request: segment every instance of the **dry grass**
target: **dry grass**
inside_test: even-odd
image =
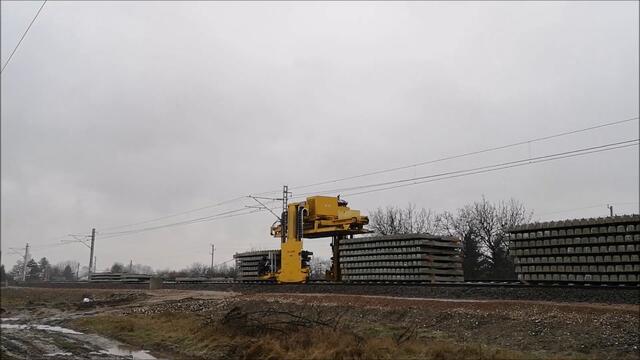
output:
[[[84,331],[91,330],[99,333],[139,347],[174,353],[178,357],[210,359],[386,359],[431,359],[438,360],[471,359],[535,359],[541,356],[488,347],[476,344],[458,344],[453,341],[412,338],[399,343],[397,337],[385,336],[363,337],[344,329],[332,329],[320,327],[300,328],[286,335],[278,332],[269,332],[262,334],[240,334],[237,330],[214,324],[208,325],[195,315],[186,313],[163,313],[149,316],[137,315],[118,316],[114,315],[104,315],[74,320],[73,327]]]
[[[76,307],[80,304],[84,296],[87,295],[97,300],[105,300],[121,294],[141,294],[143,293],[130,290],[92,289],[67,289],[33,288],[3,287],[0,292],[0,304],[3,309],[8,310],[12,310],[26,308],[45,308],[72,309]]]
[[[214,298],[204,300],[188,298],[173,298],[162,301],[146,301],[144,292],[108,290],[4,288],[2,292],[2,307],[33,315],[44,308],[73,308],[87,291],[91,293],[106,311],[99,315],[73,320],[69,326],[78,330],[98,333],[137,347],[169,354],[168,358],[211,359],[448,359],[591,359],[610,355],[617,358],[634,359],[634,351],[624,351],[629,348],[626,333],[633,335],[633,320],[625,321],[631,315],[617,311],[591,319],[558,312],[553,308],[542,310],[520,306],[505,313],[498,311],[481,311],[475,308],[486,304],[462,304],[422,303],[406,305],[395,299],[388,304],[359,304],[354,302],[362,299],[344,297],[340,299],[301,297],[298,301],[282,301],[282,296],[274,297]],[[129,305],[118,308],[104,307],[123,300]],[[544,314],[549,311],[555,311],[549,320]],[[599,325],[592,329],[584,324]],[[322,304],[323,299],[334,305]],[[591,336],[601,332],[602,337]]]
[[[45,307],[62,308],[69,304],[78,303],[82,300],[82,296],[88,290],[78,289],[51,289],[23,288],[7,287],[1,289],[0,296],[0,302],[3,309],[10,310],[22,308],[37,307]]]

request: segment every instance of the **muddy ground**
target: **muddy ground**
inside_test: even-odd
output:
[[[142,292],[129,292],[115,293],[111,291],[89,291],[65,290],[47,291],[27,289],[2,288],[2,326],[0,350],[1,359],[131,359],[133,354],[138,359],[154,359],[147,352],[133,349],[122,343],[94,334],[83,333],[70,329],[66,324],[74,319],[94,316],[100,313],[106,308],[115,307],[148,297]],[[89,303],[82,302],[84,298],[91,299]]]
[[[111,290],[2,288],[2,310],[3,324],[1,342],[2,358],[118,359],[131,358],[202,359],[306,358],[325,359],[355,358],[460,359],[639,359],[640,306],[624,305],[519,301],[422,299],[356,295],[318,294],[243,294],[227,292],[173,290]],[[59,326],[66,330],[37,327],[42,325]],[[84,297],[92,298],[90,303],[81,303]]]

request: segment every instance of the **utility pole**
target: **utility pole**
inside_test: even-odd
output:
[[[608,209],[609,207],[610,212],[610,216],[612,217],[614,216],[613,211],[613,206],[611,205],[607,205]]]
[[[130,260],[129,271],[129,273],[132,273],[132,260]]]
[[[285,243],[287,238],[288,216],[288,205],[289,195],[293,195],[288,191],[288,185],[283,185],[282,208],[282,213],[280,222],[281,226],[281,243]]]
[[[90,252],[89,267],[88,280],[90,280],[93,267],[94,259],[94,253],[95,233],[95,228],[92,229],[91,240]]]
[[[211,254],[210,252],[211,258],[211,264],[210,269],[211,275],[213,278],[214,261],[214,254],[215,248],[214,244],[211,244]]]
[[[77,266],[76,277],[76,281],[79,281],[79,274],[80,264],[78,261]]]
[[[23,262],[23,282],[26,282],[26,276],[27,264],[29,253],[28,255],[29,248],[29,244],[27,243],[26,242],[25,251]]]

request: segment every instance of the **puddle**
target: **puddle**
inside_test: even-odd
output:
[[[74,354],[67,352],[58,352],[56,353],[44,354],[45,357],[49,357],[64,356],[71,356]]]
[[[34,329],[61,333],[66,334],[74,334],[81,335],[82,333],[70,329],[64,328],[58,326],[42,325],[18,324],[0,324],[0,328],[5,329],[20,329],[18,330],[27,329]]]
[[[3,321],[16,321],[20,320],[20,318],[14,317],[12,318],[1,318],[0,317],[1,321],[5,322]]]
[[[99,351],[94,354],[101,354],[117,356],[122,356],[136,360],[151,360],[158,359],[144,350],[132,350],[124,346],[115,346],[107,349]]]
[[[0,324],[0,329],[5,330],[11,329],[28,331],[35,330],[40,330],[68,335],[72,338],[79,340],[85,343],[89,343],[102,350],[96,351],[89,353],[94,355],[107,356],[110,358],[139,360],[158,360],[146,350],[139,350],[127,346],[107,338],[94,334],[87,334],[70,329],[57,326],[38,324],[18,324],[6,323],[12,321],[18,321],[23,319],[17,318],[3,318]],[[49,352],[41,355],[48,358],[65,357],[73,357],[74,354],[60,351],[56,352]]]

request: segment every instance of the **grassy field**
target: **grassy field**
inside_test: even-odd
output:
[[[207,324],[195,315],[186,313],[163,313],[149,316],[137,315],[120,316],[106,315],[74,320],[74,327],[78,329],[94,331],[138,347],[143,347],[176,353],[186,357],[195,357],[209,359],[390,359],[436,359],[440,360],[469,359],[533,359],[541,357],[530,354],[493,348],[476,344],[458,344],[449,340],[428,340],[412,337],[401,340],[393,329],[377,329],[377,335],[361,335],[342,329],[330,329],[322,326],[305,328],[293,327],[288,332],[284,326],[279,330],[264,331],[247,329],[241,331],[233,326],[224,326],[213,324]]]
[[[6,311],[31,308],[35,309],[42,308],[68,310],[76,308],[82,301],[83,297],[89,297],[97,301],[102,302],[119,299],[124,295],[128,297],[137,296],[144,296],[143,291],[117,291],[106,289],[54,289],[32,288],[21,288],[7,287],[0,290],[0,306]]]

